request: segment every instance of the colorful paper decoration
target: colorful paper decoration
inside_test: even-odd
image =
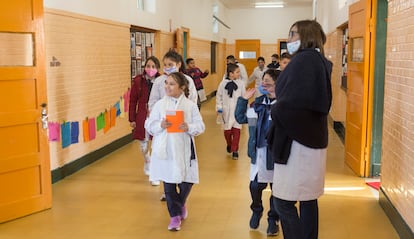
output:
[[[99,131],[104,128],[105,124],[105,118],[104,113],[101,113],[97,118],[97,131]]]
[[[68,147],[71,143],[71,131],[70,126],[71,128],[70,122],[63,122],[61,125],[62,143],[62,148],[64,148]]]
[[[111,126],[110,123],[110,112],[106,111],[104,113],[104,127],[103,129],[104,133],[107,133],[109,130]]]
[[[82,125],[83,139],[84,142],[88,142],[89,140],[89,121],[87,117],[86,119],[82,121]]]
[[[90,118],[89,121],[89,140],[94,140],[96,137],[96,122],[95,118]]]
[[[116,115],[117,111],[116,107],[111,107],[110,112],[110,127],[114,127],[116,123]]]
[[[71,122],[71,144],[74,144],[79,142],[78,137],[79,139],[79,122]]]
[[[54,141],[59,141],[60,139],[60,124],[56,122],[48,122],[49,136],[49,141],[53,142]]]

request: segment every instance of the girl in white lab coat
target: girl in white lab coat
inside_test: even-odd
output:
[[[176,231],[180,230],[181,221],[187,217],[188,213],[185,203],[194,183],[199,183],[198,165],[195,148],[194,137],[204,132],[205,128],[201,115],[196,104],[187,98],[189,92],[188,81],[182,73],[174,72],[169,75],[165,82],[165,96],[155,104],[145,124],[146,129],[153,137],[150,170],[150,181],[157,180],[163,181],[168,210],[171,218],[168,230],[172,231]],[[181,132],[168,132],[168,128],[173,127],[173,122],[166,119],[167,112],[174,112],[183,111],[184,117],[178,128]]]
[[[240,70],[238,64],[228,63],[226,72],[227,70],[226,78],[222,80],[217,90],[216,97],[216,112],[222,112],[223,119],[223,123],[224,135],[227,145],[226,149],[228,153],[232,153],[232,158],[237,160],[239,156],[238,153],[240,137],[240,130],[243,126],[237,122],[235,118],[235,110],[237,102],[238,97],[242,96],[245,92],[245,86],[244,82],[240,80]]]

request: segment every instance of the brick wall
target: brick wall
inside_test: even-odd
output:
[[[389,0],[388,7],[388,25],[386,53],[386,67],[385,84],[384,107],[382,163],[381,168],[381,185],[384,192],[402,216],[410,228],[414,229],[414,182],[414,68],[414,2],[406,0]]]
[[[75,14],[45,9],[45,34],[47,67],[46,72],[48,97],[49,121],[59,122],[68,121],[79,121],[80,126],[85,117],[96,117],[118,101],[130,85],[130,57],[129,26]],[[63,149],[60,142],[50,142],[51,168],[53,170],[62,166],[102,147],[130,133],[131,129],[127,118],[122,119],[117,117],[116,126],[112,128],[105,134],[101,131],[97,132],[96,139],[84,144],[82,130],[80,130],[79,142]],[[49,62],[53,62],[53,56],[60,66],[50,66]]]
[[[331,109],[330,112],[330,117],[334,120],[332,121],[341,122],[345,125],[346,117],[346,93],[341,87],[342,61],[342,30],[338,29],[333,32],[327,34],[327,41],[324,47],[325,52],[325,56],[333,63],[332,76],[331,74],[332,94],[333,96]]]

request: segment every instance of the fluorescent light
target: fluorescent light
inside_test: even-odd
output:
[[[282,8],[284,7],[284,3],[282,2],[258,2],[256,3],[255,4],[255,8]]]

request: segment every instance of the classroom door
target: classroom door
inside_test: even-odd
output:
[[[245,66],[248,76],[250,76],[257,65],[257,59],[260,55],[260,40],[236,40],[235,43],[235,56],[237,60]],[[249,86],[250,87],[255,87],[255,86],[253,81]]]
[[[185,63],[189,53],[190,43],[189,45],[190,39],[190,31],[188,28],[180,27],[182,28],[177,28],[176,33],[176,48],[178,53],[182,55],[184,62]]]
[[[47,130],[43,128],[41,117],[42,113],[41,104],[46,104],[45,55],[43,17],[43,0],[16,0],[12,1],[4,1],[0,10],[0,43],[2,47],[0,57],[0,223],[40,211],[51,207],[51,177],[47,136]]]
[[[349,40],[347,96],[346,128],[345,139],[345,163],[359,176],[367,176],[369,173],[369,167],[371,136],[370,132],[372,116],[371,108],[372,104],[372,90],[374,57],[373,56],[374,51],[375,27],[372,26],[375,24],[375,17],[372,17],[372,4],[371,0],[360,0],[349,7]]]

